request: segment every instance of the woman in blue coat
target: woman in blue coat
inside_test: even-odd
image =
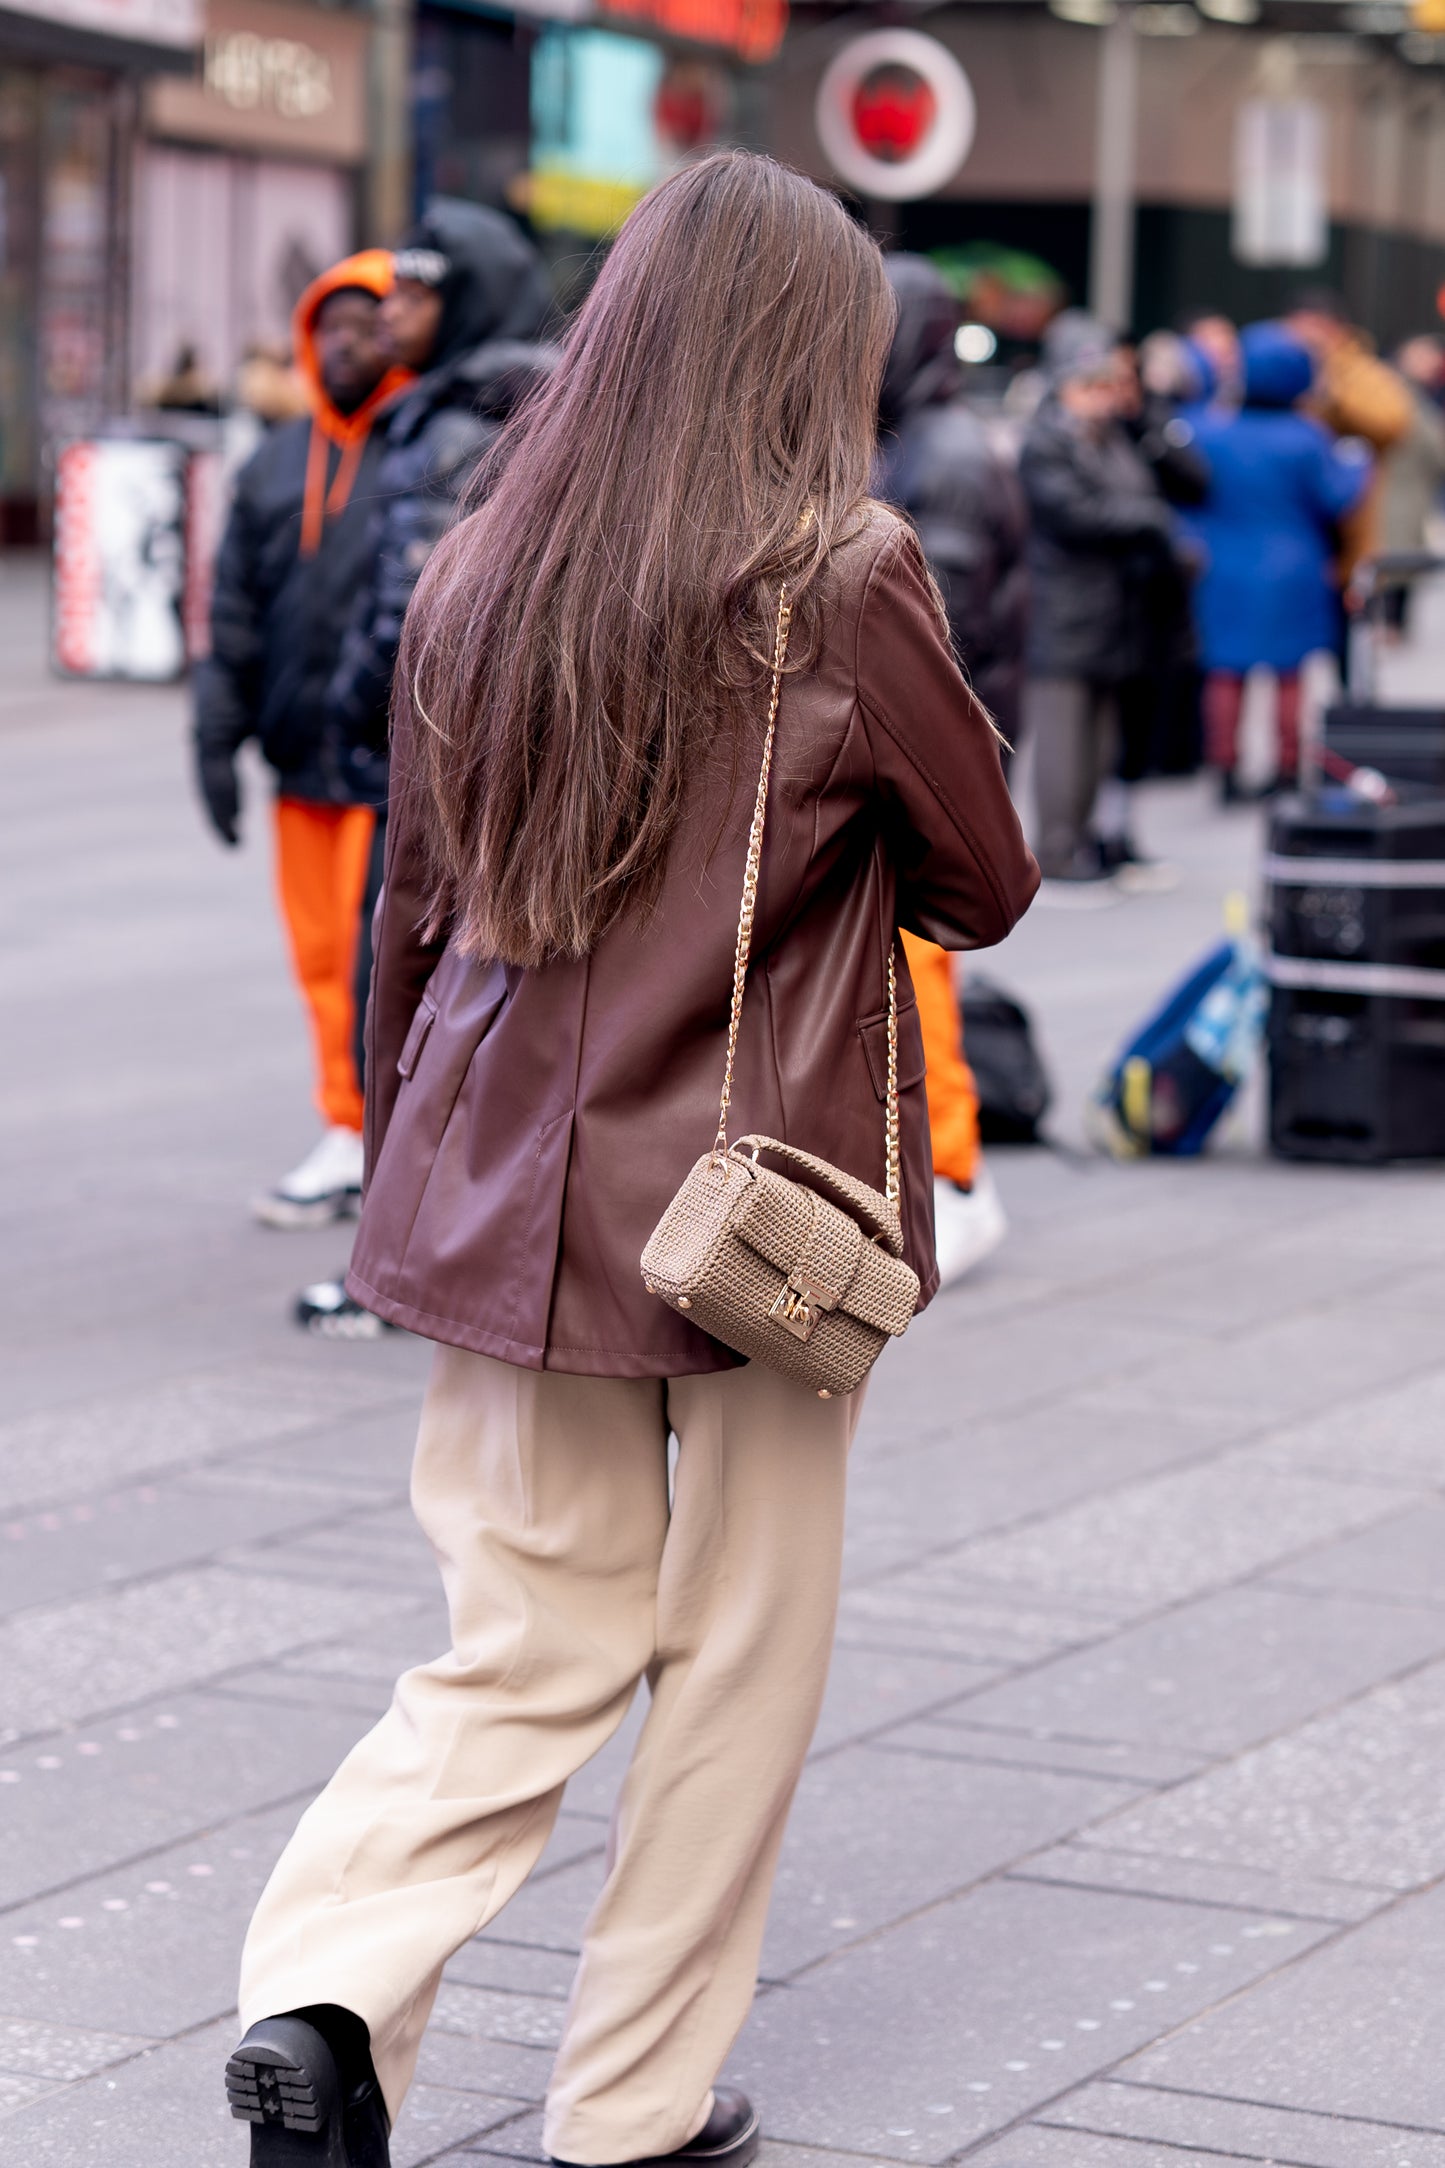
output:
[[[1212,482],[1207,500],[1187,517],[1205,559],[1195,598],[1204,668],[1206,748],[1227,800],[1238,795],[1234,777],[1245,674],[1256,665],[1269,666],[1278,678],[1277,753],[1280,780],[1289,781],[1297,773],[1299,744],[1299,669],[1307,654],[1337,647],[1340,603],[1332,572],[1338,522],[1357,504],[1370,479],[1370,461],[1362,449],[1339,441],[1297,406],[1311,388],[1315,366],[1307,348],[1279,324],[1261,323],[1242,333],[1243,405],[1236,411],[1208,408],[1195,417],[1197,445],[1209,464]]]

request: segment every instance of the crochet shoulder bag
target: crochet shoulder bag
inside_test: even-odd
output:
[[[791,614],[785,585],[779,595],[769,712],[756,800],[749,838],[736,948],[726,1060],[717,1133],[712,1149],[696,1162],[661,1218],[641,1256],[646,1288],[732,1350],[802,1383],[824,1399],[854,1391],[889,1339],[902,1334],[916,1311],[920,1280],[902,1258],[895,953],[889,950],[884,1192],[793,1145],[753,1133],[729,1145],[727,1132],[735,1056],[751,945],[773,748]]]

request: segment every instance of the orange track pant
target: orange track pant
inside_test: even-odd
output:
[[[918,1004],[926,1064],[926,1087],[935,1174],[967,1188],[973,1183],[979,1152],[977,1093],[974,1078],[962,1052],[961,1016],[954,987],[952,959],[939,947],[903,931],[902,938]]]
[[[335,806],[283,798],[276,803],[276,872],[281,912],[289,940],[295,973],[309,1011],[317,1075],[316,1103],[327,1124],[361,1130],[363,1114],[362,1094],[353,1051],[354,1015],[353,977],[362,903],[375,816],[371,808]]]

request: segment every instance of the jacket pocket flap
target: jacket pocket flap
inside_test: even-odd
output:
[[[926,1067],[921,1029],[916,1000],[900,1004],[898,1015],[898,1086],[901,1092],[923,1082]],[[886,1098],[888,1053],[887,1036],[887,1009],[858,1020],[857,1027],[876,1094],[881,1104]]]
[[[397,1061],[398,1075],[408,1080],[412,1075],[428,1035],[437,1015],[437,1001],[428,993],[424,993],[419,1003]]]

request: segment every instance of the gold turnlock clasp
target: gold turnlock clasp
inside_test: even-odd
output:
[[[837,1308],[840,1298],[839,1291],[819,1281],[801,1267],[790,1274],[768,1314],[781,1326],[803,1342],[808,1340],[824,1313]]]

